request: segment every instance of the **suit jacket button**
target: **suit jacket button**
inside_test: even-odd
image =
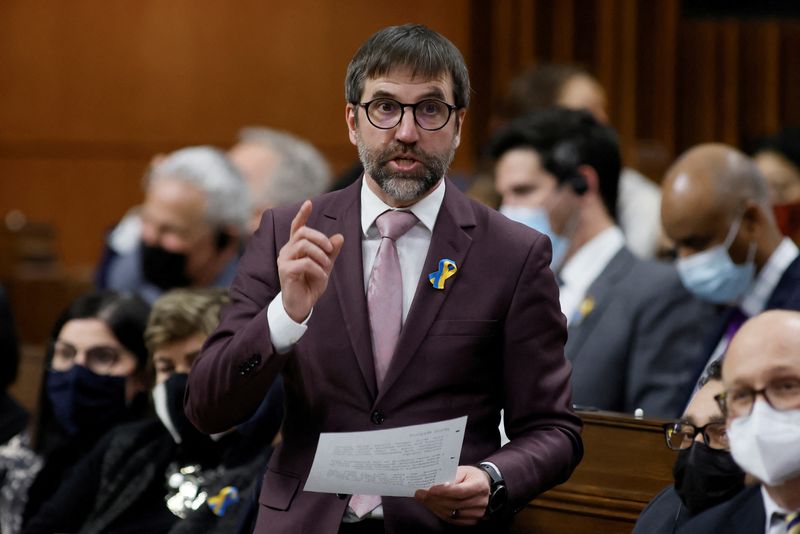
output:
[[[375,410],[371,415],[371,420],[374,424],[378,425],[382,424],[385,420],[385,416],[383,412],[379,410]]]

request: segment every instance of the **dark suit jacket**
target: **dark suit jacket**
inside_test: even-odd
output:
[[[674,486],[669,486],[654,497],[640,515],[634,527],[632,534],[674,534],[680,526],[686,523],[689,518],[688,510],[683,504],[675,490]]]
[[[580,421],[571,410],[570,367],[562,354],[566,331],[553,274],[549,271],[550,247],[547,238],[469,199],[449,182],[409,314],[381,391],[376,386],[363,276],[359,180],[351,187],[316,198],[308,225],[330,235],[341,231],[345,239],[326,291],[315,305],[306,333],[288,354],[277,354],[271,345],[266,309],[280,289],[276,265],[277,253],[286,241],[298,205],[267,211],[246,252],[231,290],[232,302],[192,368],[186,399],[187,416],[202,430],[215,433],[249,417],[279,372],[283,374],[286,394],[283,441],[272,456],[262,489],[256,532],[337,532],[347,505],[347,497],[303,491],[321,432],[365,431],[416,424],[469,415],[460,464],[474,464],[485,459],[496,464],[505,477],[512,507],[520,507],[535,495],[567,479],[582,456]],[[386,529],[390,532],[441,531],[448,527],[414,499],[386,497],[383,502]],[[455,261],[459,271],[436,291],[426,278],[444,257]],[[498,426],[500,409],[505,408],[506,430],[512,442],[500,450]]]
[[[573,365],[573,396],[575,404],[607,410],[632,413],[640,407],[648,417],[676,418],[683,412],[687,391],[694,385],[693,374],[703,356],[703,343],[716,319],[715,308],[692,297],[684,288],[674,267],[668,264],[636,258],[627,248],[623,248],[613,258],[587,291],[586,298],[594,302],[586,316],[576,318],[570,323],[566,355]]]
[[[720,504],[696,516],[690,520],[679,530],[677,534],[703,534],[714,533],[737,534],[760,534],[764,532],[766,521],[766,516],[760,484],[746,489],[730,500]]]

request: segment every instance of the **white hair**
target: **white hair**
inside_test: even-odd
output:
[[[254,192],[254,205],[267,204],[276,206],[298,202],[321,194],[329,188],[331,180],[330,167],[322,154],[309,142],[287,132],[263,127],[247,127],[239,131],[239,142],[258,144],[279,154],[279,161],[272,173],[272,177],[262,191]]]
[[[180,149],[170,154],[155,165],[146,178],[146,186],[150,185],[156,181],[166,179],[175,179],[184,181],[197,187],[206,194],[207,202],[205,220],[214,228],[233,226],[242,232],[246,232],[250,211],[249,193],[244,179],[222,150],[209,146],[197,146]]]

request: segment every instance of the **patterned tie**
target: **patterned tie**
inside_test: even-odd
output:
[[[382,239],[370,275],[367,290],[367,299],[372,336],[376,381],[380,388],[392,358],[402,325],[402,281],[399,260],[395,244],[396,240],[407,232],[417,223],[418,219],[410,212],[389,210],[380,215],[375,222]],[[348,506],[360,519],[380,505],[381,501],[380,496],[364,495],[352,495]]]
[[[787,534],[800,534],[800,512],[794,512],[796,513],[789,514],[786,518],[787,530]]]
[[[370,275],[367,290],[367,301],[372,335],[375,370],[378,387],[380,388],[390,363],[401,331],[403,294],[402,281],[395,241],[412,228],[419,221],[412,213],[404,211],[387,211],[380,215],[375,222],[382,239]]]

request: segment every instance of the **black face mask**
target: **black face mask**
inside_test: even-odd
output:
[[[99,375],[80,365],[74,365],[67,371],[48,371],[46,381],[46,393],[56,419],[62,428],[71,436],[81,432],[100,432],[125,419],[127,414],[125,393],[126,377]]]
[[[183,253],[177,253],[168,251],[159,246],[151,246],[141,242],[141,266],[145,280],[165,291],[173,288],[186,287],[190,286],[191,282],[186,273],[187,255]]]
[[[696,442],[688,449],[681,450],[674,465],[673,472],[675,483],[675,490],[691,516],[695,515],[713,506],[729,499],[741,491],[744,487],[745,472],[735,463],[729,451],[711,449],[703,443]]]

